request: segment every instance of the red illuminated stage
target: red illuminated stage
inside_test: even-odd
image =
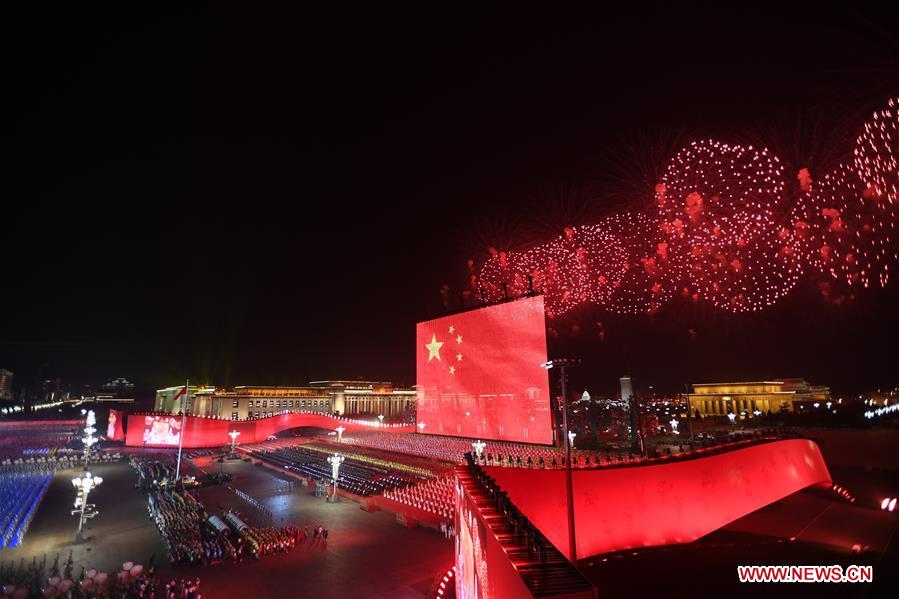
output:
[[[688,543],[742,517],[805,488],[830,481],[830,475],[817,445],[806,438],[771,441],[710,456],[658,464],[573,470],[573,478],[577,560],[631,548]],[[551,563],[553,555],[567,554],[568,536],[564,471],[475,466],[471,464],[457,468],[456,528],[457,532],[456,585],[459,597],[580,596],[566,586],[578,587],[579,581],[559,563],[557,574],[536,576],[533,562],[538,560],[541,538],[550,546],[546,560]],[[525,519],[532,525],[530,541],[516,530]],[[523,542],[531,548],[520,552],[510,547]],[[493,546],[503,546],[503,551],[491,550]],[[558,584],[558,592],[550,589]]]
[[[460,599],[524,599],[536,596],[553,596],[571,599],[588,599],[596,596],[594,589],[566,559],[548,543],[541,543],[538,550],[545,558],[545,565],[535,563],[530,554],[534,545],[518,533],[514,526],[500,521],[502,512],[483,485],[465,466],[456,468],[456,502],[455,579],[456,597]]]
[[[419,391],[417,403],[417,418],[422,433],[545,444],[552,443],[550,403],[547,372],[540,367],[547,357],[546,330],[543,297],[536,296],[419,323],[416,330],[416,378]]]
[[[330,415],[310,412],[293,412],[255,420],[227,420],[195,416],[184,416],[184,436],[182,446],[186,448],[199,448],[223,446],[229,442],[228,432],[235,430],[240,432],[240,443],[250,443],[264,441],[270,436],[282,431],[300,427],[311,427],[333,429],[342,425],[347,432],[374,430],[411,433],[415,427],[411,425],[382,425],[378,422],[334,417]],[[126,446],[167,447],[178,447],[183,420],[181,416],[170,414],[129,414],[126,438]]]

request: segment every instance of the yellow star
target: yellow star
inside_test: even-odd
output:
[[[462,343],[462,336],[460,335],[459,334],[456,338],[457,345]]]
[[[440,362],[441,358],[439,352],[439,351],[443,344],[443,342],[438,342],[436,339],[436,334],[433,334],[431,343],[424,345],[429,352],[428,360],[429,362],[436,357]]]
[[[449,328],[449,334],[453,334],[455,332],[455,328],[452,324]]]
[[[454,375],[455,373],[455,368],[454,366],[450,366],[449,371],[451,375]]]
[[[457,359],[457,361],[461,362],[463,358],[463,356],[461,353],[457,353],[456,357]]]

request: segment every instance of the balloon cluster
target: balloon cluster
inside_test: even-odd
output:
[[[890,267],[899,263],[896,204],[899,185],[899,100],[891,99],[885,108],[875,113],[857,138],[853,158],[814,182],[807,168],[799,170],[797,191],[790,193],[782,162],[767,150],[706,140],[693,142],[672,158],[655,190],[654,202],[640,211],[612,215],[593,225],[567,228],[557,239],[521,252],[494,251],[477,276],[478,293],[488,302],[542,290],[549,315],[560,315],[582,304],[592,304],[623,314],[653,313],[676,296],[733,312],[761,311],[789,293],[803,276],[820,276],[823,287],[887,285]]]

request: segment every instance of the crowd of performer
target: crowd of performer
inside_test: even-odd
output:
[[[219,516],[210,514],[200,499],[190,492],[180,489],[150,485],[147,489],[149,517],[153,520],[167,546],[170,562],[174,565],[204,565],[221,561],[240,561],[246,558],[258,559],[262,556],[289,551],[307,539],[325,541],[329,532],[322,526],[301,528],[295,525],[276,527],[250,527],[238,511],[228,511]],[[171,475],[170,465],[158,462],[137,462],[133,465],[141,474],[142,479],[151,481]]]
[[[191,493],[152,489],[149,495],[148,510],[167,546],[170,560],[173,565],[207,563],[228,558],[237,559],[239,549],[233,545],[227,535],[218,533],[206,525],[208,517],[200,502]]]

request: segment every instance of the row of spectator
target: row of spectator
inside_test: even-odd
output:
[[[437,479],[425,481],[417,484],[384,491],[384,497],[438,516],[446,520],[453,518],[454,500],[453,476],[444,476]]]
[[[362,462],[349,457],[340,465],[338,487],[359,496],[368,496],[379,495],[386,490],[408,485],[426,479],[426,477],[394,469],[390,467]],[[274,451],[252,451],[251,454],[258,459],[274,464],[311,479],[331,481],[332,475],[332,466],[327,462],[328,454],[301,446],[282,447]]]
[[[20,544],[52,480],[54,469],[45,465],[36,464],[21,467],[18,471],[0,472],[0,549],[16,547]]]
[[[497,441],[484,441],[479,454],[473,449],[473,442],[469,439],[416,434],[368,433],[360,433],[346,439],[347,444],[412,455],[423,456],[459,464],[465,454],[470,452],[481,466],[490,466],[557,469],[566,467],[566,456],[563,448]],[[739,431],[711,438],[696,438],[692,443],[686,442],[678,445],[675,452],[668,448],[656,457],[646,458],[628,451],[571,449],[571,467],[576,468],[591,468],[665,459],[678,455],[684,458],[706,454],[710,451],[718,451],[749,442],[756,442],[777,438],[793,438],[798,434],[790,430],[759,429],[750,431]]]

